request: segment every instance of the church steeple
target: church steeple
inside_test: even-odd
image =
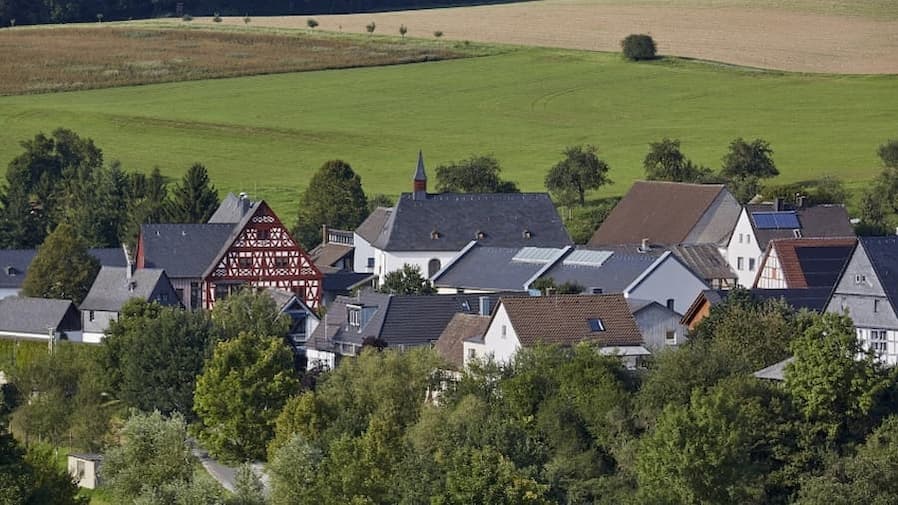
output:
[[[413,188],[413,199],[417,200],[420,199],[422,200],[427,198],[427,180],[422,151],[419,150],[416,172],[414,177]]]

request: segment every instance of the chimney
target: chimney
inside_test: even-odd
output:
[[[796,201],[797,199],[797,207],[800,209],[804,208],[806,199],[807,197],[803,195],[798,195]]]
[[[419,150],[416,172],[414,177],[413,188],[413,200],[425,200],[427,197],[427,179],[424,164],[422,151]]]
[[[772,207],[774,212],[778,212],[782,210],[782,203],[781,198],[777,197],[775,197],[772,203]]]
[[[479,296],[479,314],[482,316],[489,316],[491,313],[491,302],[490,297],[486,296]]]
[[[638,252],[642,253],[646,253],[650,251],[651,249],[648,238],[643,238],[641,242],[641,244],[638,249]]]

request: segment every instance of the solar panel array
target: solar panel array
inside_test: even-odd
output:
[[[512,260],[518,262],[543,264],[548,262],[556,257],[562,249],[554,248],[525,247],[516,253]]]
[[[800,229],[801,227],[796,214],[794,211],[788,211],[784,212],[751,212],[752,218],[757,229]]]

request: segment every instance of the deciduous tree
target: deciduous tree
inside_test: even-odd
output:
[[[761,179],[773,177],[779,175],[778,171],[772,157],[773,151],[768,142],[761,139],[755,139],[750,142],[746,141],[740,137],[735,139],[730,143],[728,153],[724,156],[721,174],[726,177],[731,178],[747,177],[752,176]]]
[[[349,164],[341,160],[333,160],[325,163],[315,172],[300,200],[294,235],[309,250],[321,242],[321,229],[323,225],[335,228],[353,229],[363,221],[367,214],[367,199],[362,188],[361,178],[355,173]]]
[[[265,293],[256,291],[252,289],[243,289],[221,301],[217,302],[212,312],[212,318],[215,324],[220,330],[223,338],[229,340],[243,332],[276,337],[286,337],[290,327],[290,319],[288,315],[282,314],[273,299]]]
[[[644,159],[643,163],[647,180],[654,180],[694,183],[702,182],[711,176],[711,170],[706,167],[696,165],[683,154],[680,149],[680,141],[665,138],[658,142],[649,143],[649,151]]]
[[[416,265],[405,264],[402,269],[387,273],[382,284],[378,290],[384,293],[410,295],[408,294],[425,295],[436,294],[436,291],[430,281],[422,275],[420,267]]]
[[[39,248],[26,274],[22,287],[22,292],[26,296],[72,300],[76,304],[81,303],[87,294],[100,268],[98,260],[90,255],[86,245],[71,226],[62,223],[53,231]]]
[[[443,192],[466,193],[514,193],[519,192],[515,182],[501,180],[501,168],[497,159],[491,155],[473,155],[467,159],[437,167],[436,171],[438,191]]]
[[[585,146],[574,146],[566,148],[563,153],[565,158],[551,168],[545,179],[545,186],[562,204],[569,204],[578,201],[580,205],[585,205],[585,191],[597,189],[604,185],[613,183],[607,176],[610,166],[598,157],[598,148],[591,145]]]
[[[898,170],[898,139],[894,140],[890,140],[878,147],[877,153],[885,167]]]

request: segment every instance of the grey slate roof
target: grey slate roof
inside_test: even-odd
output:
[[[477,238],[479,232],[485,234],[479,241],[485,245],[501,247],[561,247],[573,244],[552,202],[547,193],[472,194],[452,193],[428,194],[426,199],[414,199],[412,193],[403,193],[385,225],[384,230],[373,244],[378,249],[389,251],[458,251]]]
[[[244,215],[249,211],[252,206],[252,202],[244,194],[242,198],[229,192],[218,208],[208,221],[208,223],[230,223],[235,224],[241,221]]]
[[[329,307],[324,320],[313,333],[307,346],[314,349],[325,350],[332,348],[334,342],[360,345],[366,337],[375,337],[383,339],[390,346],[403,346],[426,345],[437,340],[456,313],[477,314],[479,310],[479,297],[485,295],[466,295],[462,294],[440,295],[394,295],[372,292],[364,292],[355,297],[339,296]],[[347,305],[358,305],[372,310],[370,318],[360,329],[348,326]],[[494,305],[499,296],[491,296]]]
[[[738,277],[720,253],[716,244],[681,244],[670,247],[671,252],[677,256],[686,266],[705,281],[709,281],[715,279],[731,279],[735,280]]]
[[[322,287],[325,292],[340,293],[347,293],[359,285],[371,279],[376,274],[368,273],[360,273],[349,271],[339,271],[328,272],[324,273]]]
[[[385,226],[393,212],[394,208],[378,207],[356,228],[355,233],[360,236],[369,243],[373,244],[384,231]]]
[[[785,381],[785,370],[788,364],[794,361],[795,357],[791,357],[760,370],[752,374],[756,377],[762,379],[778,381]]]
[[[0,289],[19,289],[23,283],[27,270],[36,254],[36,249],[28,249],[6,250],[0,249]],[[127,264],[122,248],[95,248],[88,250],[89,254],[97,259],[101,266],[117,266],[122,267]]]
[[[43,336],[48,334],[48,327],[58,331],[80,330],[80,320],[77,315],[77,311],[71,301],[63,300],[22,297],[9,297],[0,300],[0,331],[22,333],[31,333]]]
[[[781,208],[781,210],[795,210],[799,221],[802,238],[823,237],[854,237],[855,233],[845,207],[841,205],[818,205],[796,209],[789,207]],[[749,214],[749,220],[755,234],[757,245],[764,251],[770,240],[784,238],[796,238],[792,229],[757,229],[755,222],[751,217],[752,212],[770,212],[775,210],[774,204],[765,203],[745,205],[746,210]]]
[[[157,268],[164,269],[170,278],[202,278],[205,271],[227,241],[235,225],[231,223],[211,223],[209,224],[147,224],[140,226],[144,260],[143,268]]]
[[[160,269],[151,269],[147,268],[135,270],[132,277],[133,290],[129,288],[127,277],[127,268],[111,267],[102,267],[95,280],[87,296],[80,306],[81,310],[119,311],[123,304],[134,297],[148,301],[159,283],[169,283],[166,273]],[[171,302],[177,304],[177,300]]]
[[[558,284],[570,282],[579,284],[585,288],[600,288],[603,293],[620,293],[645,271],[663,254],[666,250],[657,248],[645,253],[636,252],[636,247],[629,247],[619,246],[606,248],[595,248],[601,250],[609,250],[615,253],[599,267],[566,264],[562,261],[556,264],[541,276],[545,278],[551,277]]]
[[[463,256],[447,267],[443,273],[434,279],[434,286],[495,291],[501,290],[512,291],[525,291],[524,283],[546,265],[538,263],[513,261],[513,257],[519,252],[521,248],[515,247],[488,247],[477,244],[473,247]]]
[[[898,236],[886,236],[884,237],[859,237],[859,246],[863,248],[894,311],[898,314]]]

